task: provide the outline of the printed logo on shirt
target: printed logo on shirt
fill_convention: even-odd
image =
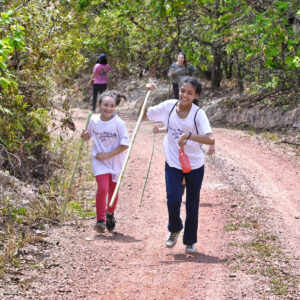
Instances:
[[[171,134],[174,139],[174,140],[178,140],[179,138],[184,132],[183,130],[178,128],[176,129],[173,128],[169,126],[169,130]]]
[[[97,132],[94,130],[93,129],[93,133],[96,138],[100,141],[103,142],[108,141],[108,139],[115,138],[117,138],[117,134],[112,132],[102,131],[104,132]]]
[[[105,69],[101,69],[99,75],[101,76],[105,76],[106,74],[106,73]]]

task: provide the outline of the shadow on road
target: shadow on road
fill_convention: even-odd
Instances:
[[[95,240],[104,240],[115,241],[123,243],[135,243],[140,242],[142,241],[134,238],[134,237],[122,234],[122,233],[115,232],[112,234],[107,235],[105,234],[98,234],[95,236]]]
[[[167,256],[172,256],[174,257],[174,261],[163,261],[160,263],[167,264],[173,264],[187,262],[204,263],[209,264],[213,264],[222,263],[226,261],[225,259],[221,259],[217,257],[203,254],[201,253],[196,253],[194,254],[170,254]]]
[[[217,204],[209,203],[202,203],[200,202],[199,206],[202,207],[215,207],[223,205],[221,203]],[[185,206],[186,202],[185,200],[181,202],[183,203],[181,204],[184,204]]]
[[[221,206],[222,204],[221,203],[217,204],[207,203],[202,203],[200,202],[199,206],[202,207],[212,207]]]

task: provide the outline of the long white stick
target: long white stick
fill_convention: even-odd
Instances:
[[[145,112],[145,110],[149,96],[150,96],[151,91],[149,90],[147,93],[142,107],[140,113],[134,132],[128,149],[126,155],[125,159],[119,178],[112,197],[110,202],[109,207],[112,207],[114,203],[117,193],[123,177],[126,167],[127,163],[129,159],[130,155],[133,145],[135,138],[142,120]]]
[[[76,160],[74,166],[70,181],[69,182],[67,189],[67,193],[63,204],[62,211],[60,219],[60,224],[64,219],[64,217],[66,208],[69,198],[70,189],[74,179],[77,167],[81,154],[83,147],[84,140],[81,137],[81,141],[80,146],[78,151]],[[85,130],[87,130],[92,113],[93,112],[90,112],[86,123]]]

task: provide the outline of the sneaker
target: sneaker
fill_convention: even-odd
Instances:
[[[196,253],[196,249],[195,244],[191,244],[193,245],[186,245],[185,252],[187,254],[192,254]]]
[[[106,227],[109,232],[113,232],[114,229],[116,224],[116,220],[115,220],[113,212],[112,214],[107,212],[106,213]]]
[[[166,247],[171,248],[175,246],[177,242],[178,236],[179,238],[180,231],[176,232],[170,232],[167,238],[166,243],[165,242]]]
[[[105,222],[102,220],[98,220],[94,226],[94,230],[98,232],[99,233],[103,233],[105,230]]]

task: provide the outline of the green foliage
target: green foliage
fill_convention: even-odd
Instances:
[[[43,23],[41,19],[40,6],[37,8],[35,3],[25,3],[23,7],[18,1],[13,1],[7,8],[7,12],[1,12],[0,17],[0,103],[0,144],[5,148],[4,162],[3,166],[15,172],[15,175],[23,178],[30,177],[30,174],[26,174],[26,166],[30,161],[37,162],[46,150],[50,137],[48,131],[49,110],[51,103],[49,99],[50,90],[53,85],[50,80],[49,71],[41,61],[47,56],[45,51],[42,46],[41,39],[45,39],[45,32],[42,31],[42,26],[36,26],[35,31],[31,32],[27,31],[36,23]],[[7,153],[15,155],[23,164],[23,170],[17,170],[14,165],[9,164]],[[33,51],[34,48],[40,50]],[[33,169],[29,165],[28,169]]]
[[[224,75],[230,79],[238,75],[241,80],[249,85],[255,82],[261,88],[293,88],[297,82],[296,72],[299,67],[297,48],[299,44],[299,37],[288,20],[289,16],[296,14],[297,5],[293,2],[280,1],[252,4],[247,1],[230,0],[226,1],[214,1],[208,0],[196,1],[184,0],[172,1],[166,0],[158,1],[150,0],[145,2],[125,0],[121,1],[69,1],[77,13],[78,25],[87,29],[81,32],[83,52],[94,58],[101,50],[110,54],[110,60],[115,67],[125,72],[136,72],[138,68],[149,68],[157,75],[165,75],[170,64],[174,59],[179,49],[185,50],[189,60],[204,72],[212,72],[212,84],[218,86]],[[276,87],[273,80],[274,76],[278,78]]]
[[[13,25],[14,20],[12,16],[14,12],[10,11],[7,13],[0,13],[0,26],[7,29],[4,34],[0,31],[1,35],[0,44],[0,68],[1,74],[0,81],[1,91],[4,95],[16,89],[18,84],[13,80],[14,76],[10,71],[8,67],[9,56],[14,52],[14,49],[19,50],[23,50],[25,45],[24,38],[24,27],[19,25],[16,23]]]
[[[93,210],[94,211],[84,209],[80,203],[76,202],[72,202],[68,204],[68,210],[69,210],[74,214],[77,216],[84,218],[95,217],[96,215],[95,211]]]
[[[9,222],[13,223],[17,222],[21,224],[22,223],[25,221],[22,218],[22,216],[26,216],[27,210],[26,208],[22,207],[18,208],[14,208],[10,209],[7,207],[3,207],[1,211],[1,215],[6,217]]]
[[[0,142],[8,152],[37,159],[36,153],[41,153],[47,148],[49,137],[47,125],[49,119],[48,113],[52,108],[51,96],[57,86],[64,86],[70,88],[76,76],[90,71],[99,53],[104,52],[108,54],[110,65],[122,75],[139,73],[144,69],[149,69],[151,76],[165,77],[170,64],[174,61],[179,50],[185,51],[189,61],[199,68],[206,77],[211,79],[213,87],[219,87],[224,76],[229,80],[238,79],[240,90],[247,86],[253,92],[285,90],[289,89],[296,91],[299,87],[299,73],[300,59],[298,30],[292,23],[293,18],[299,11],[295,1],[269,1],[253,3],[245,0],[240,1],[232,0],[223,1],[203,0],[199,1],[183,0],[151,0],[147,1],[133,0],[92,0],[72,0],[56,1],[52,0],[30,1],[11,0],[3,2],[0,18]],[[282,110],[290,109],[290,103],[281,103]],[[228,106],[233,104],[228,100]]]

